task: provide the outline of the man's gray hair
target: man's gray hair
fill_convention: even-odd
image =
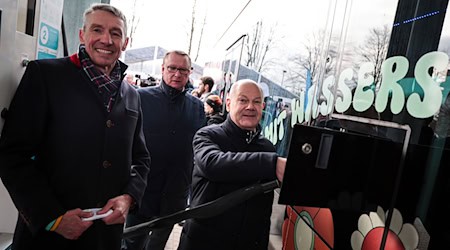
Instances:
[[[122,11],[121,11],[117,8],[109,4],[103,3],[93,3],[89,8],[85,10],[83,17],[83,29],[85,29],[86,20],[88,15],[95,11],[100,10],[108,12],[119,18],[123,21],[125,34],[123,34],[125,38],[127,35],[127,21],[125,16]]]

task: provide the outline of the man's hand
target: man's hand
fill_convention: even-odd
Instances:
[[[87,230],[93,223],[92,221],[82,221],[82,218],[86,218],[91,216],[93,214],[90,212],[85,212],[78,208],[76,209],[67,211],[63,216],[61,221],[55,230],[55,232],[61,235],[66,239],[75,240],[81,236],[83,232]]]
[[[278,157],[276,165],[276,174],[277,178],[281,183],[283,180],[283,178],[285,170],[286,163],[287,159],[282,157]]]
[[[101,214],[105,213],[110,209],[114,210],[112,214],[102,219],[105,223],[106,224],[110,225],[111,224],[123,224],[125,221],[128,214],[130,208],[134,201],[132,197],[128,194],[124,194],[111,199],[107,202],[107,204],[96,214]]]

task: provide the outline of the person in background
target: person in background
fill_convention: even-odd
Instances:
[[[77,250],[81,249],[120,250],[124,221],[130,209],[139,207],[149,169],[150,157],[146,148],[142,127],[142,118],[139,95],[135,89],[123,80],[127,66],[118,60],[128,43],[126,19],[120,10],[108,4],[94,4],[84,12],[83,28],[79,32],[80,45],[78,53],[69,57],[31,61],[28,65],[10,105],[0,140],[0,176],[19,212],[12,245],[13,250],[32,249],[54,249]],[[84,209],[99,208],[98,214],[110,214],[101,219],[88,220],[94,214]]]
[[[208,96],[212,94],[212,92],[211,92],[214,85],[214,81],[211,77],[207,76],[204,76],[200,78],[200,82],[198,86],[198,92],[200,96],[200,99],[204,102]]]
[[[149,83],[149,86],[155,86],[157,85],[157,81],[156,78],[155,78],[151,76],[150,75],[147,79]]]
[[[194,90],[193,80],[192,79],[188,79],[188,81],[185,86],[185,88],[188,94],[189,92],[189,95],[192,91],[193,90]]]
[[[191,91],[191,95],[196,97],[199,98],[200,98],[200,96],[197,88],[196,88]]]
[[[193,163],[192,139],[197,130],[206,124],[202,101],[188,93],[186,87],[191,71],[191,59],[184,51],[168,51],[163,59],[162,70],[162,80],[159,86],[138,89],[142,101],[144,134],[147,142],[148,149],[152,157],[152,168],[148,176],[148,183],[142,205],[136,214],[130,214],[127,219],[126,227],[146,222],[152,219],[183,210],[187,207],[187,199],[191,182]],[[150,236],[145,235],[125,240],[125,249],[139,250],[144,249],[164,249],[173,227],[172,226],[163,229],[153,230]]]
[[[136,85],[135,84],[134,78],[132,74],[126,74],[125,81],[126,79],[127,83],[128,83],[132,85]]]
[[[137,89],[139,86],[137,85],[137,81],[134,81],[134,79],[133,75],[129,73],[130,74],[126,74],[125,78],[126,82],[132,86]]]
[[[282,181],[287,158],[278,157],[273,144],[261,135],[261,128],[259,124],[264,106],[262,89],[253,80],[243,79],[234,83],[226,100],[226,107],[229,112],[226,120],[221,124],[200,129],[194,136],[193,144],[195,165],[193,172],[192,189],[193,189],[191,206],[193,207],[210,202],[232,192],[252,184],[275,180]],[[270,222],[274,193],[270,192],[261,194],[233,207],[221,214],[210,218],[202,219],[187,219],[183,229],[178,250],[193,249],[197,250],[268,249]]]
[[[222,101],[220,97],[216,95],[209,95],[206,99],[204,103],[204,110],[206,115],[207,121],[207,125],[215,124],[219,124],[223,122],[224,121],[224,117],[222,113]]]

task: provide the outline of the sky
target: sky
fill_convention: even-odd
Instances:
[[[281,45],[289,48],[294,46],[302,35],[311,31],[317,23],[311,24],[310,20],[316,19],[319,14],[325,15],[324,11],[328,8],[329,0],[318,0],[311,3],[306,7],[293,0],[280,0],[276,1],[270,0],[229,0],[225,1],[197,0],[197,10],[196,14],[197,20],[201,24],[206,13],[206,21],[202,41],[202,49],[208,52],[202,54],[214,53],[213,51],[223,51],[242,35],[250,31],[257,21],[262,20],[267,27],[277,26],[277,36],[282,37]],[[141,18],[133,47],[138,47],[154,45],[160,45],[168,49],[187,49],[187,40],[191,16],[193,0],[175,0],[169,1],[137,0],[139,7],[137,13]],[[132,16],[132,5],[134,1],[126,0],[112,0],[111,3],[122,9],[128,17]],[[203,60],[207,60],[208,55],[202,55]],[[223,37],[222,36],[232,23],[233,24]],[[233,22],[242,10],[243,11],[237,20]]]
[[[293,54],[301,52],[306,40],[312,33],[322,29],[329,29],[339,33],[346,27],[349,34],[346,38],[346,43],[357,45],[363,43],[369,29],[385,25],[392,26],[398,1],[390,0],[317,0],[310,1],[288,0],[221,0],[196,0],[197,7],[196,12],[197,30],[201,29],[201,24],[206,16],[200,53],[197,61],[199,65],[209,61],[217,61],[217,58],[224,58],[226,48],[242,35],[251,32],[256,22],[262,20],[266,29],[275,27],[276,44],[271,52],[270,56],[280,61],[280,65],[273,68],[275,80],[279,81],[282,76],[284,62]],[[131,48],[136,48],[157,45],[167,49],[176,49],[187,50],[188,38],[191,22],[192,8],[194,0],[173,0],[169,1],[143,0],[137,0],[136,14],[140,19],[135,37]],[[124,11],[128,19],[133,15],[133,4],[135,0],[110,0],[112,4]],[[198,44],[198,32],[194,39],[194,51]],[[336,3],[337,8],[333,8]],[[348,22],[348,27],[344,25]],[[450,25],[446,25],[447,29]]]

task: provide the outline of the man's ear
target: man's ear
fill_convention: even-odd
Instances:
[[[126,37],[126,38],[122,47],[122,51],[125,51],[129,41],[129,37]]]
[[[84,33],[83,29],[79,29],[79,38],[80,44],[84,44]]]
[[[230,112],[230,106],[231,100],[228,98],[226,98],[226,108],[227,112]]]

